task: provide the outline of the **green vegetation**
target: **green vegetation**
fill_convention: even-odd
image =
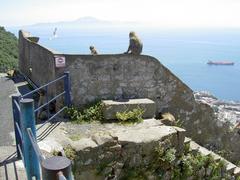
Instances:
[[[228,176],[225,170],[226,168],[225,162],[222,160],[216,162],[212,156],[204,156],[199,153],[194,154],[186,150],[189,148],[185,148],[185,152],[179,155],[174,148],[169,148],[165,149],[160,144],[159,147],[155,149],[154,156],[154,160],[149,166],[125,169],[124,179],[142,179],[147,180],[147,174],[152,174],[155,178],[160,180],[165,179],[180,180],[184,180],[192,177],[192,179],[209,179],[213,180],[224,179],[228,179],[232,176]]]
[[[73,141],[77,141],[81,139],[81,136],[79,134],[75,134],[68,137]]]
[[[75,123],[91,122],[94,121],[100,121],[100,122],[104,120],[103,115],[102,108],[102,104],[99,102],[96,103],[92,105],[89,105],[89,106],[82,110],[78,109],[80,108],[72,107],[67,109],[66,111],[66,115],[69,116],[70,120]]]
[[[137,122],[138,123],[143,121],[142,116],[144,112],[144,110],[139,107],[135,109],[134,109],[131,111],[117,112],[116,115],[117,119],[122,123],[133,123]]]
[[[73,161],[75,158],[77,154],[76,155],[76,150],[74,149],[69,145],[67,145],[67,146],[63,148],[65,154],[67,158],[68,158]],[[62,152],[54,150],[52,153],[53,156],[60,156],[58,155]]]
[[[12,33],[8,32],[3,28],[5,27],[0,27],[0,72],[5,72],[8,70],[12,69],[16,69],[18,65],[18,44],[17,39]]]
[[[120,178],[120,180],[147,180],[148,178],[145,173],[141,168],[131,168],[126,171],[125,172],[123,176],[123,177]]]
[[[176,154],[176,150],[172,148],[165,150],[161,147],[160,147],[155,150],[156,154],[155,171],[158,175],[158,176],[163,178],[166,174],[166,172],[170,172],[171,178],[172,179],[187,179],[185,178],[190,177],[199,178],[204,177],[204,179],[219,179],[227,177],[223,174],[225,167],[225,162],[221,160],[221,161],[216,162],[212,156],[204,156],[198,153],[199,154],[194,155],[190,153],[185,153],[178,157]]]
[[[69,145],[63,148],[63,149],[65,153],[66,157],[73,161],[76,157],[77,155],[76,150],[74,149]]]
[[[100,102],[96,102],[98,103],[91,104],[84,108],[85,109],[80,109],[75,107],[71,107],[66,110],[65,113],[70,119],[73,123],[81,124],[82,123],[87,122],[91,122],[95,121],[104,122],[105,120],[103,114],[103,104]],[[138,107],[139,108],[134,109],[131,111],[117,112],[116,115],[117,118],[120,123],[138,123],[143,121],[142,116],[144,112],[144,110]]]

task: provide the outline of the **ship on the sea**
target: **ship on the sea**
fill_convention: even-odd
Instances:
[[[230,61],[208,61],[207,64],[210,65],[234,65],[234,62]]]

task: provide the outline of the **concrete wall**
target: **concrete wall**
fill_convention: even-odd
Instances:
[[[40,45],[36,42],[37,38],[38,37],[32,37],[30,33],[22,31],[19,31],[19,67],[20,71],[26,75],[34,82],[39,86],[44,84],[54,79],[55,79],[55,71],[54,56],[54,52]],[[30,69],[31,67],[32,71],[31,73]]]
[[[96,56],[86,55],[65,55],[67,64],[65,70],[70,71],[71,82],[73,103],[76,105],[80,105],[89,103],[98,99],[109,99],[132,98],[149,98],[155,101],[157,106],[157,113],[171,112],[177,119],[182,121],[184,126],[187,130],[188,135],[199,140],[200,142],[205,143],[213,142],[216,137],[218,130],[214,124],[213,111],[208,105],[201,104],[196,102],[193,95],[193,91],[178,78],[173,74],[156,59],[150,56],[140,55],[142,56],[126,55],[100,55]],[[62,74],[61,70],[57,70],[55,74]],[[208,125],[208,129],[204,127]]]

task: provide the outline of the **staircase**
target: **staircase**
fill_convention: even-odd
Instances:
[[[211,151],[201,146],[187,137],[185,137],[184,144],[185,146],[189,146],[190,150],[189,148],[190,153],[196,154],[199,153],[204,156],[212,156],[216,162],[223,160],[225,162],[226,168],[226,172],[230,174],[234,177],[236,178],[240,177],[240,168],[235,165],[232,163],[228,161],[222,157]]]
[[[155,102],[149,99],[129,99],[125,100],[121,100],[117,101],[111,100],[106,100],[102,101],[104,105],[103,113],[105,118],[105,119],[109,119],[113,120],[116,119],[116,113],[118,112],[131,111],[134,109],[139,107],[144,110],[143,118],[146,119],[153,120],[155,116],[156,108]],[[182,129],[177,127],[174,127],[177,132],[178,137],[178,141],[177,146],[175,145],[179,152],[180,151],[184,148],[189,147],[189,152],[194,155],[198,153],[202,155],[203,156],[212,156],[217,163],[221,160],[225,163],[226,168],[225,171],[232,176],[233,180],[240,177],[240,168],[213,152],[201,146],[187,137],[185,137],[185,130]]]
[[[145,119],[150,119],[155,117],[156,107],[155,102],[149,99],[145,98],[143,99],[131,99],[113,100],[104,100],[102,101],[104,106],[103,105],[103,110],[104,118],[108,120],[112,119],[116,119],[116,113],[119,112],[132,111],[133,109],[140,108],[144,110],[143,117]]]

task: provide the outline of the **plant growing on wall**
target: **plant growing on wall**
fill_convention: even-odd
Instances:
[[[217,161],[216,162],[212,156],[204,156],[199,153],[195,155],[190,152],[185,152],[179,156],[177,156],[176,151],[174,148],[170,148],[164,149],[163,147],[159,146],[159,147],[155,149],[155,156],[156,156],[154,164],[152,167],[157,175],[160,179],[165,177],[168,172],[171,177],[171,179],[185,179],[191,177],[198,179],[204,178],[205,179],[216,179],[228,178],[229,175],[225,172],[226,166],[224,161],[223,160]]]
[[[142,118],[144,111],[142,108],[138,107],[139,108],[136,108],[131,111],[117,112],[116,115],[117,118],[120,122],[125,123],[133,123],[137,122],[138,123],[143,121],[143,118]]]
[[[87,122],[98,121],[103,121],[104,119],[103,117],[102,106],[101,102],[98,102],[91,105],[90,105],[82,110],[78,109],[80,108],[72,107],[68,108],[65,113],[69,117],[72,122],[79,123]]]

